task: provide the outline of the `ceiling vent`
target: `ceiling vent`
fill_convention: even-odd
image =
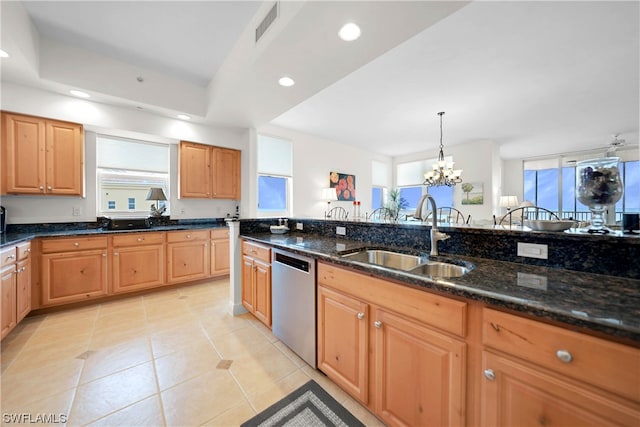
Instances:
[[[258,26],[255,31],[255,42],[257,43],[271,25],[276,19],[278,15],[278,2],[276,2]]]

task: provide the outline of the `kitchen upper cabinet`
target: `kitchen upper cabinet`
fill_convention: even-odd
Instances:
[[[237,150],[213,147],[212,151],[213,159],[213,198],[240,200],[240,162],[241,152]]]
[[[2,112],[3,128],[2,138],[3,160],[3,189],[8,194],[74,195],[83,196],[84,153],[83,132],[82,125],[78,124]]]
[[[238,200],[240,196],[240,160],[241,152],[237,150],[215,147],[203,144],[181,141],[179,150],[180,162],[179,178],[180,198],[233,199]]]

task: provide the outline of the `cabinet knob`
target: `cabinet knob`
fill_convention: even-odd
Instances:
[[[571,354],[569,351],[565,350],[557,350],[556,355],[561,362],[566,363],[570,363],[573,359]]]
[[[42,187],[41,185],[39,188],[40,191],[43,191],[44,189],[43,185]]]
[[[73,244],[75,247],[79,247],[81,245],[77,242],[73,242],[75,243]]]
[[[191,239],[191,235],[189,234],[187,234],[186,237],[187,239]]]
[[[381,328],[382,326],[382,322],[380,321],[375,321],[374,323],[374,327],[377,328]]]
[[[31,251],[30,247],[29,249],[28,247],[25,252],[28,253],[32,252]]]
[[[357,318],[360,320],[364,319],[364,313],[360,312],[357,313]]]
[[[48,190],[52,190],[52,186],[48,186],[47,188]]]
[[[488,380],[493,381],[496,379],[495,372],[491,369],[485,369],[484,371],[484,375]]]
[[[137,241],[140,242],[144,241],[144,238],[143,237],[139,237],[138,236]]]
[[[7,259],[14,259],[15,257],[16,256],[12,254],[12,255],[7,256]]]
[[[115,256],[119,256],[119,253],[115,252],[117,253],[112,254]]]

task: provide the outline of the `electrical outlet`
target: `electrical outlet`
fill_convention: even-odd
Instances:
[[[79,206],[74,206],[72,211],[72,215],[75,216],[81,216],[82,214],[82,208]]]
[[[533,289],[543,290],[547,290],[547,277],[545,276],[525,273],[517,272],[517,285]]]
[[[336,234],[339,235],[345,236],[346,234],[346,229],[345,227],[337,226],[336,229]]]
[[[548,245],[544,244],[537,244],[517,242],[517,254],[518,256],[534,258],[541,259],[548,259]]]
[[[180,208],[180,214],[185,214],[186,212],[184,207]]]
[[[297,222],[296,225],[296,230],[303,230],[303,223],[299,222]]]

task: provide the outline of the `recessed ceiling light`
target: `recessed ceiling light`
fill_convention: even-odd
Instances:
[[[182,120],[190,120],[191,118],[190,116],[183,114],[178,114],[177,117],[178,118]]]
[[[281,77],[278,82],[281,86],[288,87],[292,86],[296,83],[295,82],[292,78],[285,76],[283,77]]]
[[[79,90],[70,90],[70,93],[75,96],[77,97],[84,98],[88,98],[91,96],[87,93]]]
[[[341,39],[345,41],[353,41],[359,38],[361,34],[360,27],[353,23],[346,23],[340,30],[338,34]]]
[[[0,49],[0,58],[4,58],[9,57],[9,54],[3,50]]]

